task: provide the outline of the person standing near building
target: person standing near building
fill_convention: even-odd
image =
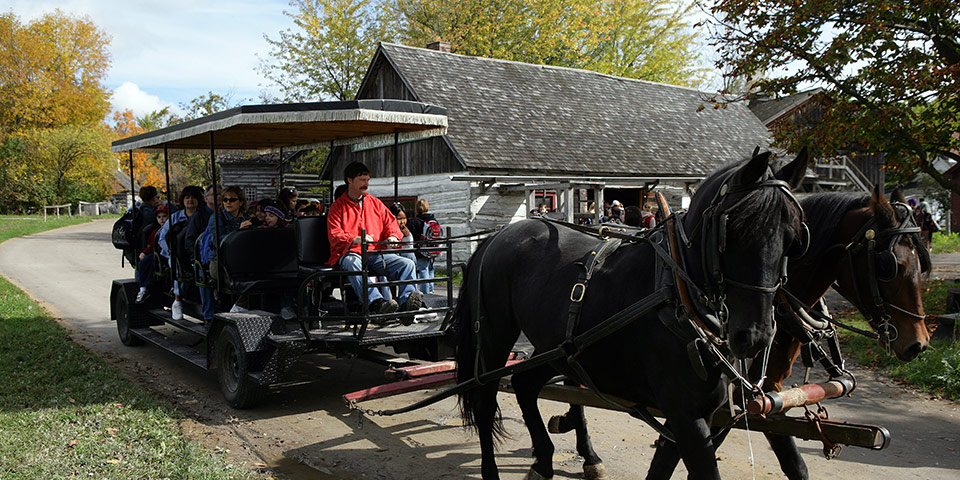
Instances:
[[[420,198],[416,204],[416,211],[417,215],[410,221],[411,226],[410,230],[412,234],[415,245],[422,245],[424,240],[424,234],[428,225],[432,226],[435,225],[439,228],[439,224],[434,215],[429,213],[429,202],[425,199]],[[434,262],[436,255],[422,246],[416,253],[417,279],[431,279],[435,277]],[[434,283],[420,283],[419,288],[422,293],[433,293],[434,289]]]
[[[370,170],[362,163],[352,162],[343,170],[347,188],[346,193],[335,200],[330,208],[328,216],[328,234],[331,252],[329,265],[339,264],[344,271],[361,271],[364,261],[361,257],[361,230],[365,230],[366,242],[381,242],[398,243],[403,236],[395,217],[379,199],[367,193],[370,179]],[[367,299],[370,313],[391,313],[402,307],[402,311],[417,311],[422,305],[421,295],[412,284],[400,285],[398,300],[384,298],[377,288],[369,288],[364,293],[360,275],[349,275],[348,278],[354,290],[361,299]],[[394,253],[385,253],[386,245],[370,245],[365,265],[369,271],[396,281],[415,280],[416,265],[408,259]]]

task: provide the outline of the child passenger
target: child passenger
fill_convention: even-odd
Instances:
[[[284,214],[277,208],[271,205],[269,205],[263,208],[264,218],[261,228],[279,228],[287,226]]]
[[[149,296],[148,288],[152,285],[155,266],[156,235],[160,228],[156,228],[149,235],[146,248],[140,253],[138,267],[136,272],[139,285],[139,291],[136,298],[136,303],[143,303]],[[169,217],[168,206],[161,205],[155,208],[155,214],[159,227],[163,227]]]

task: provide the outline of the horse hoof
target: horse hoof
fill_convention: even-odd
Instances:
[[[546,480],[553,477],[545,477],[536,472],[532,466],[524,478],[524,480]]]
[[[563,417],[559,415],[555,415],[550,418],[548,422],[547,428],[549,433],[554,434],[558,434],[563,433],[560,427],[560,423]]]
[[[608,478],[606,472],[604,465],[601,463],[591,465],[584,465],[583,469],[584,471],[584,475],[586,480],[603,480]]]

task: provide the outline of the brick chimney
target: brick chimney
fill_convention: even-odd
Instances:
[[[438,41],[428,44],[425,48],[442,52],[451,53],[451,47],[449,42]]]

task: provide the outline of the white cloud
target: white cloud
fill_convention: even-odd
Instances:
[[[111,96],[111,101],[112,109],[117,111],[132,110],[136,117],[140,117],[152,112],[162,109],[169,106],[172,113],[182,113],[178,107],[171,102],[165,102],[158,97],[141,90],[137,84],[128,81],[122,84],[114,90]]]

